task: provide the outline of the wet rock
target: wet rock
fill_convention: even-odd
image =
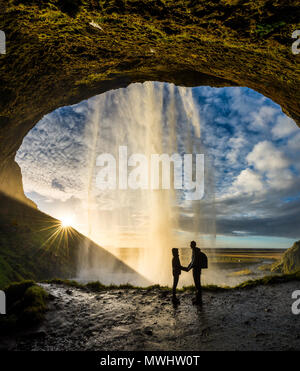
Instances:
[[[166,298],[168,296],[169,292],[167,291],[162,291],[160,297],[162,298]]]
[[[55,309],[58,310],[62,309],[62,305],[59,303],[54,303]]]
[[[53,301],[57,299],[57,297],[50,293],[48,295],[48,299],[49,301]]]
[[[290,351],[296,351],[299,350],[293,347],[289,347],[285,350]]]
[[[68,289],[66,290],[66,294],[70,295],[74,295],[73,294],[72,290]]]
[[[142,330],[138,328],[136,329],[135,329],[131,332],[137,337],[139,336],[142,335]]]
[[[0,351],[7,351],[14,350],[14,348],[16,345],[16,343],[14,339],[1,339],[0,346]]]
[[[152,336],[153,335],[153,331],[150,327],[146,327],[144,330],[144,333],[149,336]]]
[[[266,336],[266,334],[264,333],[255,333],[254,336],[256,338],[258,338]]]
[[[210,327],[208,327],[204,328],[201,332],[201,336],[205,336],[205,337],[209,335],[210,331]]]

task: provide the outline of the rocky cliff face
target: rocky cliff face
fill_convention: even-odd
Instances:
[[[296,242],[295,241],[294,245],[285,252],[281,260],[273,265],[272,270],[273,272],[280,273],[288,274],[300,271],[300,240]]]
[[[18,170],[13,159],[27,132],[46,114],[61,106],[71,104],[108,90],[126,86],[132,82],[142,82],[148,80],[164,81],[187,86],[207,85],[214,86],[249,86],[281,105],[282,109],[300,125],[299,56],[292,55],[291,46],[294,41],[291,37],[293,30],[300,29],[299,0],[275,1],[260,0],[251,3],[241,0],[200,1],[186,0],[173,1],[141,0],[8,0],[1,2],[0,29],[6,32],[7,54],[0,56],[0,190],[17,194],[23,193]],[[14,173],[16,180],[9,179]]]
[[[33,208],[37,208],[36,204],[25,196],[23,186],[21,170],[18,164],[14,161],[14,157],[10,157],[3,162],[0,167],[0,192],[4,193],[5,195],[10,197],[24,204]]]

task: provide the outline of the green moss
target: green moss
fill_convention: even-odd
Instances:
[[[25,324],[35,324],[39,322],[44,318],[44,314],[47,308],[47,304],[46,300],[48,296],[47,292],[39,286],[33,285],[26,290],[24,294],[24,309],[20,317],[20,321]]]
[[[260,279],[254,280],[249,280],[240,284],[233,288],[235,289],[239,289],[250,288],[255,287],[261,285],[266,285],[282,283],[293,281],[300,281],[300,271],[292,274],[274,275],[266,276]]]
[[[10,307],[15,303],[19,301],[24,295],[27,290],[35,285],[35,282],[31,280],[27,280],[29,281],[25,281],[13,283],[6,287],[5,290],[6,295],[7,299],[7,306]]]
[[[96,291],[96,292],[104,290],[106,287],[98,281],[94,282],[91,282],[87,284],[86,285],[87,288],[92,291]]]
[[[36,325],[44,319],[44,315],[47,309],[47,301],[48,295],[46,291],[32,281],[25,281],[18,283],[14,283],[8,286],[5,290],[7,305],[7,314],[0,317],[0,329],[2,333],[6,333],[19,330]]]
[[[277,22],[270,24],[257,24],[256,27],[256,32],[260,37],[264,37],[269,34],[277,30],[286,25],[286,22],[282,21],[278,22]]]

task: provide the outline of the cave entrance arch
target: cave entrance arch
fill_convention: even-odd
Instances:
[[[262,186],[259,173],[257,175],[257,170],[265,171],[266,161],[269,162],[274,158],[282,161],[283,159],[280,154],[282,147],[275,148],[271,143],[264,143],[266,139],[274,138],[279,140],[286,137],[291,138],[292,133],[295,133],[296,125],[291,123],[292,120],[283,115],[279,107],[269,100],[249,89],[234,88],[216,89],[212,89],[208,87],[201,87],[193,90],[203,92],[196,96],[200,99],[199,107],[201,105],[217,110],[209,118],[208,126],[201,127],[205,135],[209,128],[212,136],[214,129],[221,132],[210,142],[217,143],[222,141],[229,142],[233,139],[232,144],[232,150],[237,146],[239,150],[245,147],[246,151],[226,153],[225,149],[218,148],[219,152],[226,157],[226,161],[231,162],[237,162],[243,159],[245,163],[238,171],[235,175],[230,175],[238,180],[235,184],[238,190],[248,191],[252,187],[251,191],[260,191]],[[61,181],[59,172],[57,172],[53,188],[64,190],[64,186]],[[136,97],[143,96],[143,90],[138,90],[137,94],[133,96],[132,106],[139,106],[140,101],[136,102]],[[234,232],[241,237],[245,231],[241,229],[243,223],[237,224],[236,222]],[[272,186],[278,187],[274,178],[274,173],[267,173],[266,176],[272,182]],[[251,166],[256,162],[252,159],[256,156],[259,163],[259,168],[251,170]],[[258,139],[251,138],[250,132],[261,131]],[[61,109],[61,113],[62,121],[67,115],[68,107]],[[226,111],[237,111],[242,110],[239,114],[236,113],[231,116],[226,116]],[[232,131],[233,128],[240,130],[246,130],[240,136]],[[118,90],[104,95],[118,97]],[[123,101],[119,99],[116,101],[121,105],[126,105],[126,100],[124,97]],[[223,219],[221,228],[225,231],[227,222]],[[44,134],[47,142],[51,142],[46,129]],[[74,110],[79,112],[83,110],[78,103]],[[262,151],[267,159],[263,165],[261,155]],[[227,127],[231,119],[234,123],[231,128]],[[129,120],[129,116],[122,116],[123,120]],[[54,124],[53,131],[59,133]],[[105,105],[102,105],[100,111],[104,111]],[[107,110],[111,110],[113,106],[108,105]],[[114,127],[116,124],[113,120],[110,124]],[[251,182],[247,190],[247,186],[246,181]],[[205,101],[206,95],[211,100]],[[110,105],[112,99],[106,100]],[[246,159],[249,156],[249,163],[248,165]],[[159,104],[155,108],[160,109]],[[48,120],[49,126],[52,120]],[[103,129],[100,127],[100,135]],[[246,220],[243,227],[246,228]],[[51,167],[55,168],[54,162]],[[103,118],[107,121],[105,114]],[[218,125],[211,123],[218,122]],[[135,86],[131,84],[131,89]],[[125,91],[129,89],[120,89]],[[231,98],[232,102],[228,103]],[[248,156],[251,151],[252,155]],[[122,126],[126,126],[125,122]],[[28,141],[30,147],[30,139]],[[176,87],[178,89],[184,89]]]

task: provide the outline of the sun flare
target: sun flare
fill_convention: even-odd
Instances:
[[[62,227],[65,228],[72,227],[72,226],[74,219],[72,216],[68,215],[60,218],[61,224]]]

